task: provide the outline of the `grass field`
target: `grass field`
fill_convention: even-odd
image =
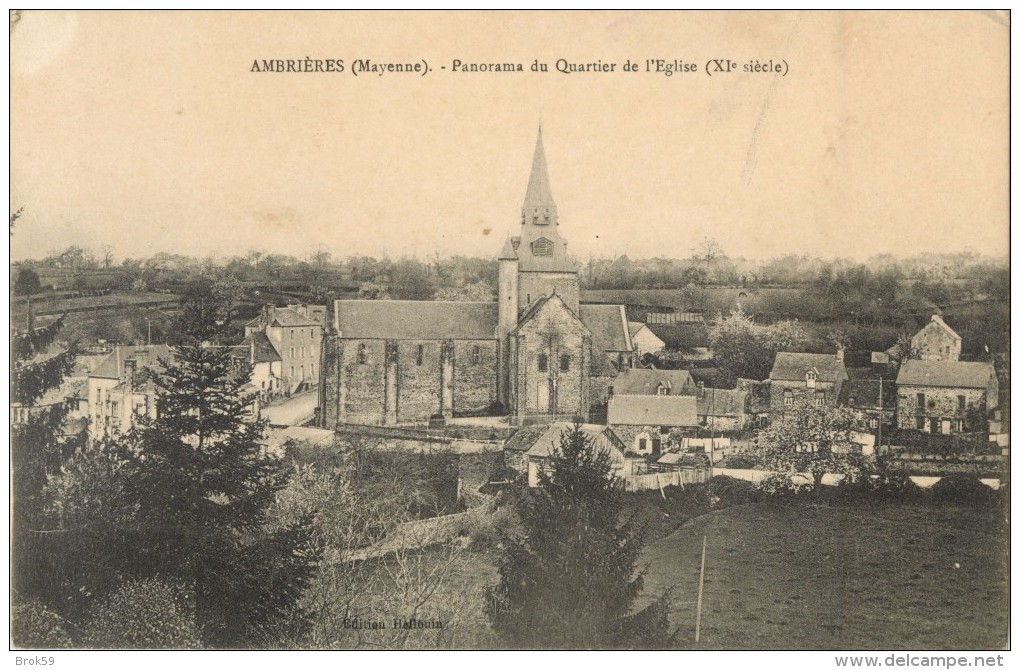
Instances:
[[[644,588],[635,608],[641,609],[668,589],[672,589],[671,628],[678,631],[680,648],[693,648],[695,606],[703,535],[709,538],[700,649],[1001,649],[1007,645],[1008,605],[1008,543],[1004,533],[997,532],[987,515],[973,508],[889,503],[870,508],[828,507],[799,502],[786,505],[747,504],[699,516],[646,547],[640,562],[648,565]],[[462,553],[455,575],[440,588],[439,600],[450,601],[466,591],[477,594],[499,581],[490,553]],[[480,604],[465,606],[458,619],[457,647],[497,646]]]
[[[707,535],[708,545],[700,649],[1001,649],[1007,645],[1008,607],[1008,539],[988,526],[980,512],[969,508],[898,505],[883,505],[872,510],[844,507],[825,507],[799,503],[792,506],[744,505],[697,517],[671,535],[648,546],[642,558],[649,565],[642,602],[673,587],[672,626],[679,629],[682,644],[692,645],[702,538]]]

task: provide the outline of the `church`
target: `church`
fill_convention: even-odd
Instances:
[[[330,429],[340,424],[394,425],[427,423],[431,417],[508,416],[513,424],[572,419],[595,420],[604,409],[615,375],[633,364],[633,350],[623,305],[580,304],[579,264],[568,254],[566,241],[560,234],[557,208],[552,196],[540,128],[520,220],[519,235],[508,236],[499,254],[497,302],[392,301],[388,300],[332,300],[327,307],[326,327],[320,351],[319,426]]]

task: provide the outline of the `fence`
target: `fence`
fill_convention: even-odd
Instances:
[[[655,490],[669,486],[685,486],[689,484],[703,483],[707,481],[710,475],[708,469],[698,468],[684,468],[667,472],[659,472],[635,475],[626,475],[622,477],[627,491]]]
[[[722,468],[714,468],[711,476],[727,476],[756,483],[773,473],[772,471],[748,469]],[[909,476],[912,481],[921,488],[929,488],[944,477],[926,476]],[[831,486],[836,485],[845,477],[841,474],[827,474],[822,477],[822,484]],[[997,478],[981,478],[981,482],[996,491],[1001,485],[1001,480]],[[795,476],[800,483],[809,484],[813,482],[812,476],[808,473],[797,473]]]

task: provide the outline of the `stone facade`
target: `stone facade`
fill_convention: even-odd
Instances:
[[[897,424],[899,428],[921,430],[934,433],[954,433],[968,431],[980,431],[986,429],[985,425],[974,425],[970,418],[974,416],[973,412],[981,413],[987,410],[987,391],[980,389],[950,388],[932,386],[900,386],[897,393]]]
[[[520,236],[508,237],[499,256],[498,296],[494,303],[466,303],[410,301],[332,301],[325,317],[326,329],[320,364],[320,425],[423,423],[435,415],[449,417],[508,413],[515,423],[580,417],[589,421],[595,407],[604,406],[611,381],[617,371],[630,366],[632,349],[622,306],[581,306],[577,262],[567,254],[567,242],[559,235],[557,210],[550,190],[540,134],[521,216]]]
[[[939,315],[933,315],[930,321],[911,338],[911,346],[913,357],[922,360],[958,361],[962,350],[962,338],[945,323]]]

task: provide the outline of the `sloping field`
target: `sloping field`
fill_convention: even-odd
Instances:
[[[1008,607],[1008,537],[991,526],[982,512],[970,508],[890,505],[873,508],[825,507],[799,503],[787,506],[743,505],[696,518],[673,534],[648,546],[642,558],[649,564],[641,607],[653,596],[673,587],[672,626],[680,629],[681,645],[692,645],[702,538],[708,535],[707,564],[699,649],[999,649],[1007,645]]]

